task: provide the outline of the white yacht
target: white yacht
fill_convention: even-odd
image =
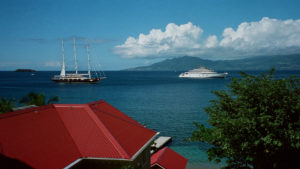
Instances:
[[[227,72],[223,73],[218,73],[209,69],[208,69],[204,67],[199,67],[201,68],[194,69],[187,72],[184,72],[179,75],[180,78],[225,78],[228,74]]]

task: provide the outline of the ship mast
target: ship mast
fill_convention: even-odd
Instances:
[[[75,36],[73,39],[74,45],[74,49],[73,47],[74,51],[74,55],[75,65],[75,74],[78,74],[78,65],[77,60],[76,47]]]
[[[86,43],[86,45],[88,57],[88,73],[90,79],[91,77],[91,75],[90,68],[91,70],[90,65],[90,54],[88,46],[88,37],[86,40],[87,45]]]
[[[62,38],[62,56],[63,60],[62,61],[62,67],[61,71],[60,76],[63,76],[64,78],[65,74],[65,63],[64,50],[64,42]]]

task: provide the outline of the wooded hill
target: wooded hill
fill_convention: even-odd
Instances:
[[[244,59],[234,60],[218,60],[216,61],[201,59],[197,57],[193,57],[187,56],[170,59],[165,60],[151,65],[127,69],[127,70],[132,71],[184,71],[196,68],[202,66],[215,70],[238,70],[242,71],[247,70],[270,70],[270,68],[274,68],[277,70],[300,70],[300,54],[295,54],[293,55],[287,55],[267,56],[253,57]]]

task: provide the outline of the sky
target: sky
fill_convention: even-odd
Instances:
[[[80,70],[86,70],[87,61],[86,40],[88,38],[90,52],[92,64],[95,69],[108,70],[120,70],[133,67],[148,65],[165,59],[188,55],[211,60],[228,60],[270,55],[280,55],[300,53],[300,0],[295,0],[0,0],[0,70],[14,70],[18,68],[29,68],[39,70],[60,70],[60,65],[62,58],[62,38],[64,42],[64,46],[67,69],[74,69],[73,42],[72,38],[76,39],[77,56]]]

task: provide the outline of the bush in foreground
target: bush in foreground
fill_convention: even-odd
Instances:
[[[207,152],[209,159],[219,162],[223,159],[226,160],[227,166],[223,168],[243,168],[266,169],[296,169],[299,165],[298,159],[300,155],[300,80],[293,76],[282,79],[276,79],[274,76],[274,70],[271,70],[269,74],[263,74],[259,76],[254,76],[243,73],[241,78],[232,78],[232,82],[228,86],[228,90],[214,91],[217,99],[211,101],[211,105],[205,109],[209,117],[209,122],[212,127],[207,128],[203,125],[194,123],[197,128],[189,139],[193,141],[199,141],[208,143],[212,145]]]

